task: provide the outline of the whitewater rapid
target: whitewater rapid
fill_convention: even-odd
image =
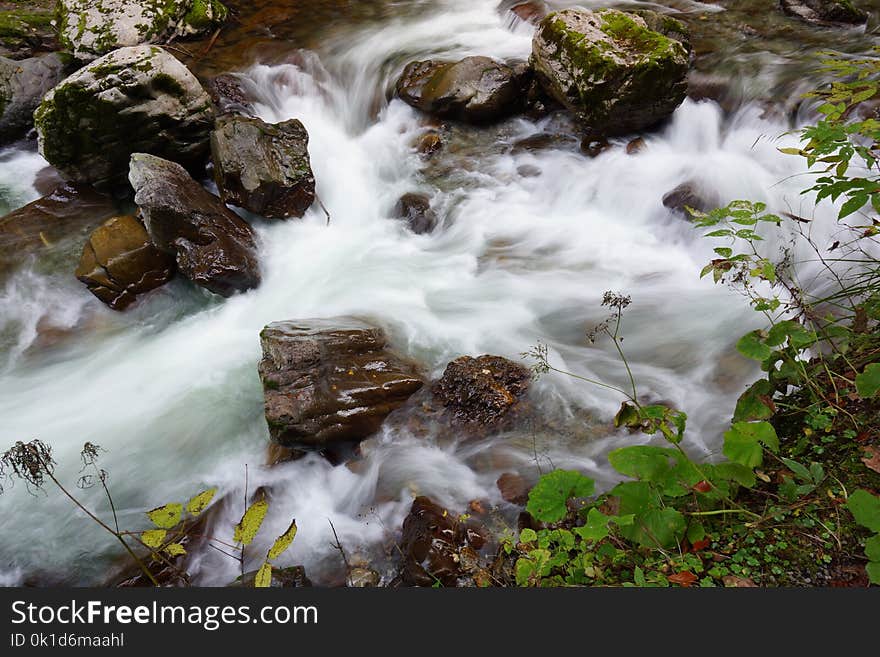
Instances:
[[[99,444],[123,525],[142,527],[142,511],[213,485],[234,500],[214,531],[226,539],[241,512],[246,463],[249,489],[270,486],[273,504],[261,548],[295,516],[300,532],[282,564],[302,564],[316,581],[339,566],[328,519],[351,554],[380,552],[392,539],[416,492],[461,511],[473,498],[503,505],[494,481],[505,470],[533,474],[539,463],[579,469],[605,483],[613,478],[603,455],[616,446],[644,438],[607,431],[508,435],[474,443],[385,432],[374,439],[357,471],[313,457],[264,469],[267,438],[258,370],[260,329],[274,320],[357,315],[385,327],[395,347],[436,375],[457,355],[491,353],[516,359],[539,341],[547,343],[554,365],[591,377],[623,384],[626,372],[608,343],[587,344],[584,331],[607,316],[599,301],[607,289],[632,295],[624,320],[623,342],[642,396],[673,403],[690,414],[688,447],[706,459],[718,454],[721,430],[753,369],[731,356],[736,338],[763,323],[743,297],[698,276],[716,246],[660,204],[664,193],[693,178],[728,200],[748,197],[782,209],[810,202],[800,195],[800,161],[776,151],[797,138],[776,139],[791,126],[762,117],[759,107],[747,106],[730,118],[714,103],[685,101],[666,128],[645,136],[646,148],[627,156],[622,139],[594,160],[566,149],[511,152],[513,143],[551,128],[546,121],[514,119],[492,130],[492,148],[463,150],[445,174],[425,174],[426,163],[411,146],[427,128],[423,116],[397,100],[377,104],[406,60],[425,56],[527,58],[532,27],[498,16],[496,0],[445,1],[434,13],[375,25],[288,64],[256,65],[240,73],[267,122],[296,117],[307,126],[318,195],[331,216],[330,223],[317,203],[302,220],[257,224],[264,275],[260,289],[223,301],[176,281],[122,316],[104,308],[68,271],[49,276],[25,265],[0,292],[0,330],[14,332],[13,345],[0,358],[0,446],[36,437],[53,446],[62,480],[76,482],[79,450],[85,440]],[[20,484],[0,495],[3,531],[0,535],[0,583],[16,583],[29,575],[76,583],[98,582],[115,545],[53,490],[31,496]],[[535,384],[536,399],[546,412],[575,427],[586,414],[605,424],[622,400],[612,392],[550,374]],[[409,190],[429,193],[443,225],[431,235],[414,235],[390,215],[398,197]],[[0,161],[0,184],[13,188],[21,201],[38,197],[32,184],[42,161],[35,154],[18,152]],[[194,570],[198,583],[224,585],[236,575],[237,564],[213,552],[204,552]],[[85,320],[87,328],[42,354],[27,351],[40,322],[71,329]],[[98,490],[79,492],[102,518],[109,512]],[[768,250],[786,241],[783,234],[770,237]]]

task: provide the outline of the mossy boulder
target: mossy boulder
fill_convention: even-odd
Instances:
[[[300,121],[293,119],[276,124],[269,124],[260,119],[233,115],[219,117],[211,137],[211,149],[214,166],[214,178],[224,202],[244,208],[263,217],[282,219],[293,217],[302,217],[315,200],[315,179],[311,168],[308,150],[308,133]]]
[[[524,109],[530,72],[527,66],[511,66],[487,57],[477,56],[454,62],[445,62],[430,60],[412,62],[406,66],[396,85],[396,93],[405,102],[418,109],[439,116],[470,123],[485,123],[504,118]]]
[[[866,12],[857,7],[851,0],[781,0],[781,7],[785,13],[810,23],[819,24],[846,24],[857,25],[864,24],[867,20]]]
[[[175,36],[186,36],[204,33],[222,23],[228,14],[226,8],[218,0],[58,0],[58,29],[62,45],[80,59],[90,60],[120,47],[160,42]]]
[[[87,286],[90,292],[114,310],[123,310],[132,304],[138,296],[161,286],[172,278],[175,268],[174,258],[158,250],[152,242],[144,226],[134,216],[124,215],[111,218],[95,230],[84,247],[79,265],[75,273],[76,277]]]
[[[687,91],[686,77],[689,66],[688,48],[678,21],[668,24],[661,17],[648,15],[648,19],[637,14],[608,9],[593,11],[582,9],[568,9],[548,15],[541,23],[533,39],[531,63],[540,82],[550,96],[577,114],[588,134],[606,136],[619,135],[647,128],[665,119],[683,102]]]
[[[116,50],[95,61],[65,79],[46,95],[34,115],[41,154],[67,178],[106,187],[125,181],[130,155],[135,152],[151,153],[193,168],[205,162],[214,116],[210,98],[193,74],[171,54],[156,46],[136,46]]]
[[[25,134],[33,125],[33,112],[39,105],[44,95],[65,77],[68,67],[68,57],[60,53],[51,53],[41,56],[17,61],[0,56],[0,144],[13,140]]]

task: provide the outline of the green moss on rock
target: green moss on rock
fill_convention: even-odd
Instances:
[[[605,135],[620,134],[648,127],[669,115],[683,101],[686,91],[685,77],[688,69],[688,53],[682,42],[649,28],[642,16],[610,9],[597,11],[570,9],[551,14],[542,21],[534,38],[531,62],[542,84],[548,92],[563,104],[579,114],[589,131]]]

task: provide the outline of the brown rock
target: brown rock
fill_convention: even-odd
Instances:
[[[442,148],[443,144],[440,134],[434,131],[431,131],[422,136],[419,140],[416,146],[416,150],[422,155],[429,156]]]
[[[496,484],[504,500],[510,503],[523,506],[527,503],[528,499],[529,487],[524,478],[520,475],[513,473],[504,473],[498,479]]]
[[[429,198],[426,194],[406,193],[399,199],[393,211],[393,216],[400,219],[405,219],[413,233],[422,234],[431,232],[436,226],[438,219],[431,207]]]
[[[335,444],[362,440],[376,431],[390,412],[399,407],[424,384],[413,366],[386,349],[386,338],[383,330],[352,318],[335,318],[328,320],[312,320],[276,322],[266,327],[261,334],[263,358],[258,368],[264,387],[266,417],[272,439],[281,445],[309,449],[324,449]]]
[[[719,206],[720,201],[718,194],[713,191],[704,189],[697,181],[690,180],[681,184],[663,196],[662,202],[663,206],[684,217],[688,218],[687,206],[705,213]]]
[[[206,85],[206,90],[211,98],[218,115],[234,114],[250,117],[255,116],[252,100],[245,90],[241,79],[232,74],[225,73],[210,79]]]
[[[128,215],[112,218],[96,229],[84,247],[80,263],[75,272],[76,277],[88,287],[89,291],[114,310],[123,310],[134,302],[137,296],[161,286],[173,277],[175,265],[172,257],[159,251],[153,244],[145,228],[136,218]]]
[[[432,388],[433,395],[461,422],[490,425],[502,418],[508,411],[518,403],[519,399],[526,391],[531,380],[531,373],[527,368],[499,356],[484,355],[477,358],[463,356],[450,363],[441,378]]]
[[[293,119],[276,124],[268,124],[257,118],[229,115],[219,118],[211,135],[211,149],[214,166],[214,178],[223,201],[246,209],[263,217],[283,219],[291,217],[302,217],[315,200],[315,182],[308,151],[308,133],[300,121]]]
[[[467,57],[459,62],[445,62],[432,60],[412,62],[406,66],[396,85],[396,93],[403,101],[424,112],[469,123],[487,123],[501,119],[522,110],[525,105],[526,90],[531,78],[531,70],[526,66],[511,66],[487,57]]]
[[[190,280],[214,293],[226,296],[257,287],[261,281],[254,232],[248,224],[189,176],[185,169],[176,163],[143,153],[135,153],[131,160],[129,179],[135,191],[135,202],[140,207],[147,230],[158,249],[175,256],[179,271]]]
[[[82,245],[93,229],[109,218],[117,214],[118,210],[112,199],[96,192],[89,186],[70,183],[59,187],[52,193],[10,213],[0,219],[0,285],[6,276],[32,256],[52,268],[57,268],[69,272],[75,268],[82,249]]]
[[[643,137],[639,137],[632,140],[627,144],[626,149],[626,153],[629,155],[633,155],[643,151],[646,147],[646,143]]]

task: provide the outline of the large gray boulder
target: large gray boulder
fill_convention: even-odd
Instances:
[[[578,115],[588,134],[607,136],[623,134],[647,128],[669,116],[684,100],[687,90],[686,76],[689,65],[688,47],[673,35],[686,30],[677,20],[649,15],[645,16],[608,9],[593,11],[582,9],[567,9],[549,15],[541,22],[534,36],[531,63],[540,82],[549,95]]]
[[[57,13],[59,36],[62,45],[78,58],[84,60],[94,59],[117,48],[160,42],[175,36],[184,36],[202,33],[222,23],[227,15],[227,9],[217,0],[59,0]]]
[[[397,356],[387,348],[383,330],[356,319],[343,317],[334,319],[274,322],[260,333],[263,356],[259,369],[264,389],[266,417],[272,439],[283,446],[322,450],[342,443],[359,441],[376,432],[388,414],[402,404],[424,384],[414,366]]]
[[[34,115],[41,154],[67,178],[103,186],[124,182],[131,154],[137,152],[151,153],[195,168],[206,159],[214,116],[210,98],[193,74],[171,54],[156,46],[134,46],[113,51],[65,79],[46,95]]]
[[[228,296],[257,287],[261,279],[254,233],[250,226],[198,183],[179,164],[147,154],[137,153],[131,157],[129,180],[135,191],[135,203],[139,206],[148,232],[155,246],[161,251],[175,256],[178,270],[190,280],[216,294]]]
[[[260,119],[233,115],[219,117],[211,137],[211,149],[214,166],[214,178],[224,202],[241,207],[268,218],[302,217],[315,200],[315,183],[308,152],[308,133],[300,121],[293,119],[277,124],[268,124]]]
[[[470,123],[486,123],[512,115],[525,107],[526,91],[531,76],[527,66],[513,66],[482,56],[466,58],[457,62],[444,62],[432,60],[412,62],[406,66],[396,85],[396,93],[405,102],[423,111],[443,117]]]
[[[844,24],[857,25],[864,24],[867,20],[867,14],[856,6],[851,0],[781,0],[781,9],[787,14],[813,24]]]
[[[139,296],[164,284],[172,278],[175,270],[174,258],[170,255],[159,251],[152,242],[144,226],[133,216],[124,215],[111,218],[93,231],[83,250],[75,275],[98,298],[114,310],[123,310],[132,304]]]
[[[25,134],[33,125],[33,113],[40,103],[44,95],[66,76],[69,58],[59,53],[52,53],[42,56],[17,61],[0,56],[0,144],[13,140]]]

